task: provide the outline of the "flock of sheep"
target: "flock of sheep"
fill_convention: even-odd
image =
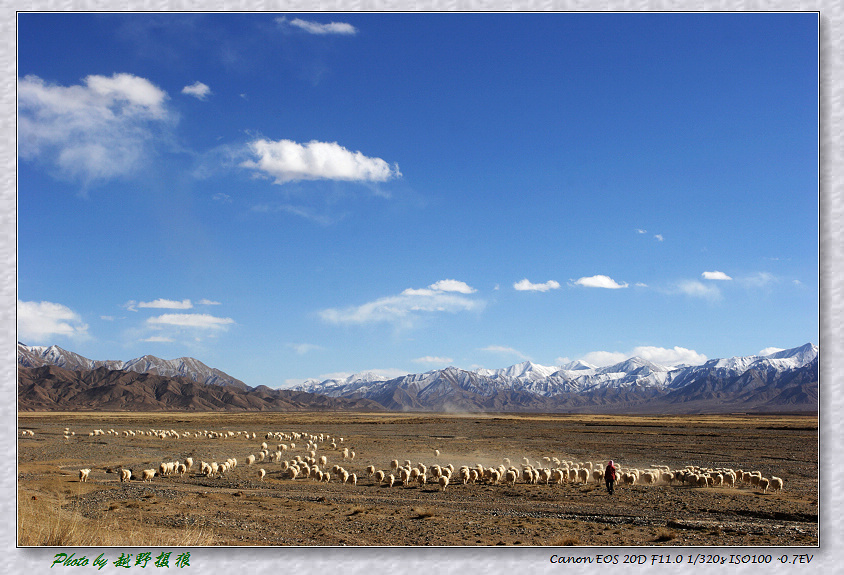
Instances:
[[[517,467],[506,457],[498,466],[466,465],[413,463],[409,460],[391,460],[389,469],[377,469],[372,463],[363,469],[374,485],[401,486],[434,484],[443,491],[451,484],[513,485],[517,483],[550,485],[603,483],[604,464],[590,461],[578,462],[545,456],[533,462],[525,456]],[[267,432],[258,449],[242,458],[248,467],[264,463],[254,474],[263,482],[268,473],[268,464],[277,464],[277,471],[269,467],[277,479],[293,481],[307,479],[324,483],[333,481],[354,486],[358,484],[358,475],[338,464],[329,467],[329,456],[342,458],[342,464],[351,466],[356,456],[354,449],[343,446],[344,439],[323,433],[287,432]],[[773,476],[766,478],[758,471],[751,472],[726,468],[703,468],[691,465],[673,470],[663,465],[652,465],[647,468],[616,468],[617,486],[680,484],[693,487],[724,487],[737,488],[744,485],[765,492],[783,490],[783,478]],[[120,435],[124,437],[191,438],[256,440],[256,432],[238,431],[183,431],[151,429],[122,431],[95,429],[88,436]],[[163,462],[157,468],[143,469],[140,478],[147,483],[156,476],[163,477],[178,475],[182,477],[191,473],[195,463],[192,457],[185,457],[183,461],[175,460]],[[207,477],[222,477],[236,469],[239,462],[234,456],[222,461],[198,462],[198,474]],[[131,469],[119,468],[120,482],[130,481],[133,477]],[[88,481],[91,468],[79,469],[79,481]],[[302,453],[288,457],[297,447],[298,441]],[[65,428],[64,436],[66,440],[75,433]],[[440,458],[440,450],[433,450],[434,459]],[[275,443],[274,449],[269,448],[268,441]],[[32,434],[24,429],[24,435]]]

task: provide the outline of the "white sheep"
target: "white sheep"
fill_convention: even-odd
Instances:
[[[120,482],[126,482],[131,480],[132,474],[131,470],[130,469],[122,468],[120,471]]]
[[[81,469],[79,470],[79,474],[80,482],[87,482],[91,469],[89,468],[84,468],[86,469]]]
[[[151,481],[155,475],[156,472],[155,469],[146,469],[142,471],[142,479],[144,482]]]
[[[448,485],[449,484],[449,480],[448,476],[442,474],[439,478],[438,482],[440,490],[440,491],[444,491]]]
[[[774,491],[781,491],[783,488],[783,483],[784,485],[783,479],[775,476],[770,477],[770,483],[769,487]]]
[[[260,480],[263,481],[266,474],[266,473],[265,469],[261,468],[258,473]]]
[[[768,488],[770,484],[770,480],[766,478],[760,478],[758,484],[759,489],[764,493],[766,493]]]

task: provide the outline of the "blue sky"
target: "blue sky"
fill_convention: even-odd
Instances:
[[[193,356],[252,385],[284,386],[305,379],[372,370],[398,375],[455,365],[466,369],[504,367],[524,360],[555,366],[578,358],[604,366],[635,354],[664,363],[693,362],[818,342],[818,34],[816,14],[377,14],[373,13],[115,14],[22,14],[18,18],[18,339],[30,345],[59,345],[93,359]]]

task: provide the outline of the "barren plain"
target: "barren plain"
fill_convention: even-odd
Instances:
[[[301,413],[232,413],[30,412],[18,414],[18,546],[222,545],[235,546],[662,546],[818,546],[818,421],[816,415],[709,415],[669,416],[359,413],[330,411]],[[623,468],[647,468],[658,465],[741,469],[784,478],[784,491],[765,493],[748,485],[700,488],[679,484],[617,486],[614,496],[596,482],[552,484],[463,484],[454,478],[444,491],[432,483],[388,486],[377,482],[364,471],[369,464],[390,474],[390,461],[459,466],[497,466],[507,458],[518,467],[526,456],[533,466],[552,458],[605,465],[610,458]],[[265,438],[268,432],[323,434],[336,439],[336,449],[327,440],[317,445],[316,455],[357,474],[357,485],[287,478],[280,463],[267,460],[247,465],[247,455],[257,455],[266,440],[271,454],[282,441]],[[140,481],[141,470],[189,457],[196,461],[190,473]],[[222,461],[234,457],[239,464],[219,478],[199,475],[199,461]],[[308,456],[305,438],[283,455],[284,460]],[[137,433],[152,430],[176,430],[182,437],[156,437]],[[201,431],[235,432],[227,438],[194,437]],[[118,468],[132,469],[132,481],[120,483]],[[80,468],[91,468],[89,482],[79,481]],[[354,459],[343,459],[342,448],[355,452]],[[90,436],[95,429],[115,432]],[[65,427],[75,434],[65,439]]]

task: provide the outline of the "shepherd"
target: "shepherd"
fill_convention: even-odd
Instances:
[[[612,460],[610,460],[605,470],[604,477],[608,493],[611,495],[614,493],[614,483],[616,480],[616,470],[617,468]]]

